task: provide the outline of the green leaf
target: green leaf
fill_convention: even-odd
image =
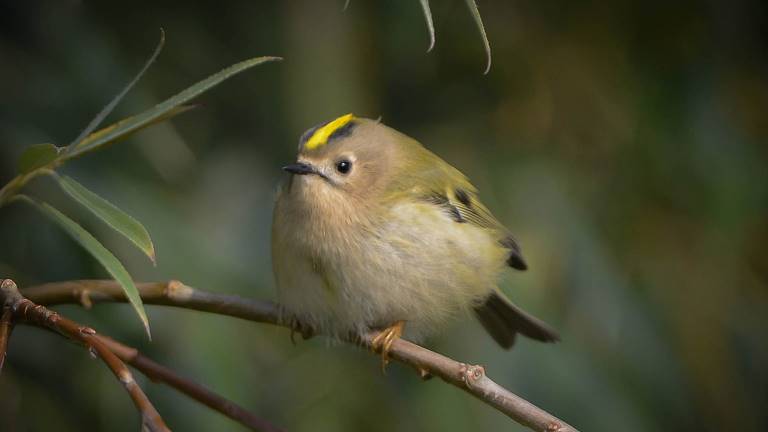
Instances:
[[[147,316],[137,288],[127,271],[117,258],[102,245],[96,238],[70,218],[45,202],[38,202],[24,196],[25,200],[33,204],[61,227],[96,259],[122,287],[129,301],[138,315],[145,328],[147,335],[151,338],[150,330]]]
[[[18,162],[18,168],[19,174],[26,174],[38,168],[45,166],[55,160],[59,155],[59,148],[52,144],[48,143],[43,143],[30,146],[21,155]]]
[[[141,114],[123,119],[111,125],[97,131],[85,138],[82,142],[100,141],[105,140],[94,146],[82,149],[76,149],[67,153],[62,154],[62,159],[66,160],[81,155],[85,153],[126,139],[135,133],[140,131],[155,124],[160,123],[197,107],[196,105],[183,105],[173,108],[162,115],[145,122],[138,126],[126,131],[121,132],[115,135],[115,131],[124,128],[125,126],[135,122],[137,118]]]
[[[143,225],[135,219],[112,204],[86,188],[75,180],[69,177],[55,176],[64,191],[102,220],[133,243],[155,263],[155,252],[153,244],[149,234]]]
[[[426,52],[430,52],[434,48],[435,42],[435,32],[431,10],[430,9],[429,0],[420,0],[423,11],[428,29],[430,39],[430,43]]]
[[[467,5],[469,9],[480,32],[484,47],[487,59],[487,63],[486,68],[483,74],[487,74],[490,70],[491,66],[491,49],[482,20],[481,16],[479,12],[477,4],[475,0],[466,0]]]
[[[231,77],[250,68],[266,62],[280,60],[278,57],[258,57],[235,64],[197,83],[150,109],[127,119],[114,124],[88,136],[76,145],[74,149],[67,154],[65,158],[70,158],[123,138],[132,133],[155,122],[165,119],[170,112]]]
[[[153,53],[142,68],[132,80],[98,113],[72,143],[71,145],[75,145],[87,136],[112,112],[115,107],[130,90],[140,79],[154,62],[164,46],[165,40],[165,32],[161,27],[160,32],[160,39]]]

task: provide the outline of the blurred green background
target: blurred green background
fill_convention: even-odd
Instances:
[[[463,0],[432,1],[438,43],[431,54],[421,8],[416,0],[356,1],[343,13],[341,0],[209,2],[4,1],[0,1],[0,183],[11,179],[22,148],[40,141],[66,145],[132,76],[155,46],[161,26],[168,36],[165,50],[147,75],[110,118],[114,120],[141,111],[231,63],[256,55],[280,55],[285,61],[260,66],[223,84],[197,101],[202,107],[113,147],[68,164],[62,170],[144,222],[154,239],[159,261],[156,269],[126,242],[65,197],[50,180],[39,179],[28,189],[79,220],[122,259],[136,280],[179,279],[200,289],[274,299],[269,250],[272,202],[282,165],[292,160],[299,135],[310,126],[348,112],[376,118],[412,136],[465,172],[481,190],[485,202],[521,241],[531,270],[507,275],[502,288],[521,305],[559,328],[563,342],[549,346],[522,339],[511,352],[501,351],[469,316],[429,342],[427,346],[464,361],[484,364],[495,380],[584,431],[768,431],[768,54],[768,5],[761,1],[479,1],[494,54],[493,70],[485,77],[481,42]],[[142,349],[147,354],[291,431],[524,430],[501,414],[438,380],[422,383],[411,370],[395,364],[382,376],[377,358],[349,346],[329,346],[321,337],[291,345],[287,330],[206,314],[148,306],[154,338],[150,344],[128,306],[111,304],[86,311],[71,305],[57,310]],[[108,370],[77,346],[41,330],[18,327],[0,381],[0,431],[87,430],[136,431],[139,422],[130,400]],[[0,274],[25,286],[57,280],[107,277],[98,264],[52,223],[28,207],[15,205],[0,209]],[[242,427],[170,390],[140,378],[148,394],[174,430],[240,431]]]

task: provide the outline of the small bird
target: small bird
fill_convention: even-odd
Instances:
[[[497,279],[506,266],[519,270],[528,268],[516,241],[479,200],[477,190],[461,172],[425,148],[417,141],[375,120],[360,118],[348,114],[310,129],[300,138],[297,161],[282,168],[292,175],[279,191],[274,210],[272,232],[272,259],[280,304],[301,326],[338,338],[380,330],[372,346],[380,353],[385,365],[392,342],[402,336],[417,342],[441,329],[450,318],[471,309],[495,341],[505,349],[512,348],[517,333],[542,342],[555,342],[559,336],[548,325],[517,307],[497,289]]]

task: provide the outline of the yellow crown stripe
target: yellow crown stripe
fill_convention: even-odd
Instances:
[[[305,144],[305,149],[309,150],[313,150],[326,144],[329,138],[335,131],[349,123],[354,117],[351,113],[340,117],[330,122],[316,131]]]

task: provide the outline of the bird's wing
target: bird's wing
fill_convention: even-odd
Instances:
[[[437,206],[445,212],[457,223],[467,223],[490,231],[497,239],[500,245],[511,252],[507,261],[510,267],[521,270],[527,269],[527,265],[523,259],[520,247],[506,228],[499,222],[479,199],[477,190],[460,171],[435,156],[436,161],[432,160],[429,168],[416,170],[415,173],[419,178],[411,184],[422,185],[417,187],[412,187],[408,190],[418,199],[424,200]]]

